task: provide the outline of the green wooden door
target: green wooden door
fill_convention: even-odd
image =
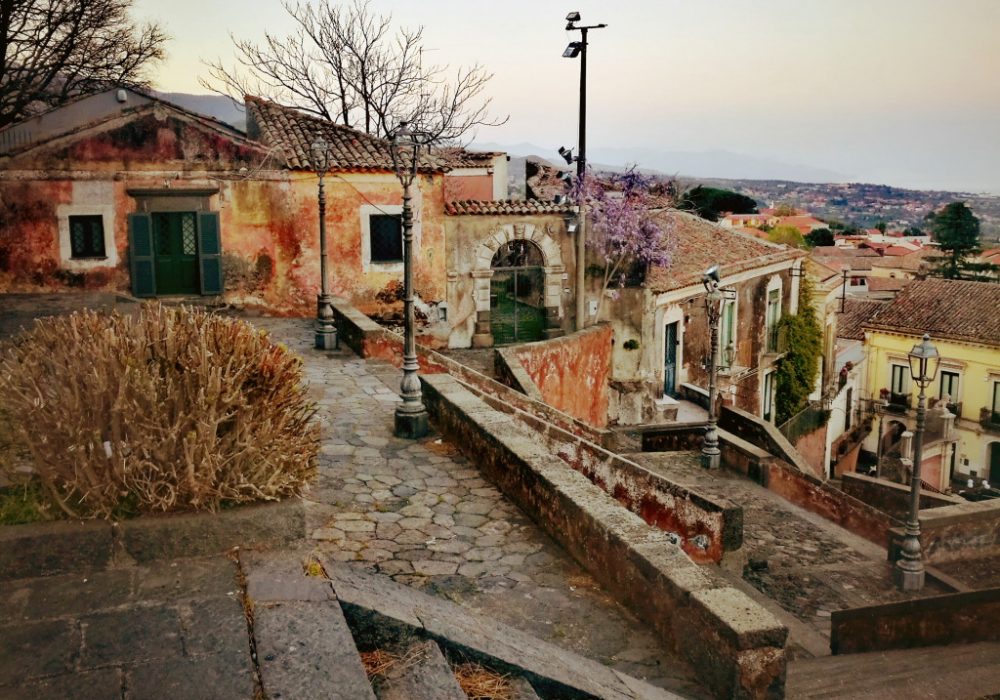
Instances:
[[[200,294],[197,219],[195,212],[161,212],[152,214],[156,291],[157,295],[184,294]]]

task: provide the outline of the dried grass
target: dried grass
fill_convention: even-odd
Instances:
[[[315,475],[319,431],[311,421],[315,409],[307,399],[299,359],[244,322],[186,308],[169,308],[145,304],[136,316],[106,315],[88,311],[39,321],[0,357],[0,392],[13,416],[17,436],[30,455],[32,466],[50,498],[72,517],[113,517],[120,514],[199,509],[215,510],[224,504],[279,499],[297,494]]]
[[[513,696],[510,681],[508,677],[490,670],[477,663],[468,662],[459,665],[454,668],[456,678],[460,686],[470,700],[511,700]]]
[[[361,652],[360,655],[361,660],[369,679],[383,676],[400,661],[402,657],[391,652],[381,649],[376,649],[371,651]]]

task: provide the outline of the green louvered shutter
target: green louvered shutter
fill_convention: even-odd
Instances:
[[[219,216],[218,212],[202,212],[198,214],[199,228],[199,255],[201,290],[202,295],[221,295],[224,289],[224,285],[221,256],[221,242]]]
[[[136,213],[128,215],[129,251],[132,291],[135,297],[150,297],[156,295],[155,267],[153,255],[153,246],[151,220],[150,215],[145,213]]]

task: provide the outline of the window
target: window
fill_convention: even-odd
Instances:
[[[69,217],[71,258],[75,259],[88,258],[106,258],[106,254],[104,236],[103,219],[102,215],[75,215]]]
[[[890,400],[890,404],[897,406],[909,407],[910,399],[910,382],[909,367],[905,365],[892,364],[891,369]]]
[[[769,372],[764,375],[763,405],[762,418],[767,421],[772,421],[773,403],[773,372]]]
[[[778,326],[781,316],[781,289],[771,289],[768,291],[766,317],[767,341],[767,350],[775,353],[778,349]]]
[[[949,398],[948,408],[951,412],[956,413],[960,400],[959,396],[960,386],[960,376],[958,372],[943,370],[940,373],[939,399],[943,399],[947,395]]]
[[[736,330],[736,300],[726,300],[723,305],[720,328],[720,339],[719,343],[720,357],[720,365],[724,366],[728,366],[727,357],[727,349],[732,347],[735,352]]]
[[[369,218],[370,241],[370,262],[375,263],[397,263],[403,261],[403,251],[401,217],[397,215],[373,214]]]
[[[1000,381],[993,382],[993,390],[991,414],[991,421],[994,423],[1000,423]]]

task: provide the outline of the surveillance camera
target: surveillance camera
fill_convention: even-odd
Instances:
[[[566,19],[569,22],[576,22],[580,21],[581,17],[579,11],[574,11],[567,14]]]

